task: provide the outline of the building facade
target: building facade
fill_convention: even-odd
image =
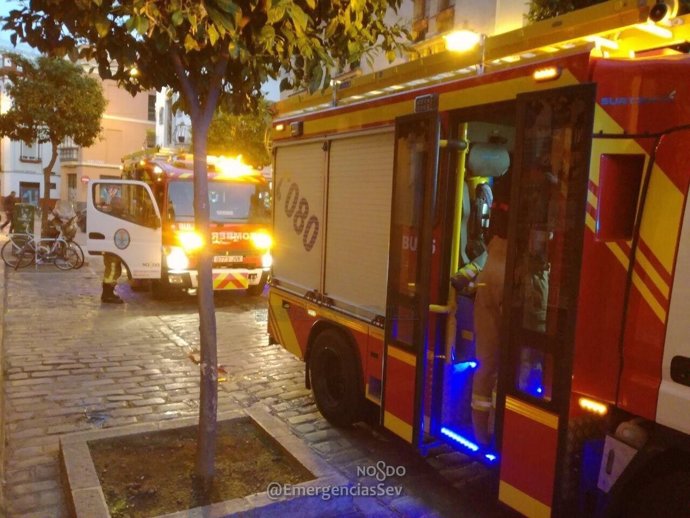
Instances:
[[[332,75],[337,78],[340,74],[349,75],[353,72],[367,74],[386,68],[398,65],[415,58],[430,54],[445,49],[442,36],[454,30],[465,29],[481,34],[489,35],[507,32],[522,27],[526,22],[525,16],[529,9],[529,2],[522,0],[403,0],[397,13],[390,12],[385,19],[389,24],[397,23],[411,29],[415,38],[414,48],[417,53],[409,56],[399,56],[390,64],[385,57],[379,53],[369,61],[363,59],[360,69],[354,71],[348,70],[336,71]],[[302,91],[289,90],[280,93],[280,98],[284,99]]]
[[[123,156],[155,143],[155,92],[143,93],[133,97],[113,81],[103,81],[102,85],[107,104],[106,109],[101,121],[102,133],[94,145],[87,148],[81,148],[68,140],[59,146],[58,160],[51,175],[50,198],[72,201],[76,207],[82,206],[86,199],[86,186],[89,179],[120,177],[120,163]],[[4,196],[15,190],[22,202],[37,205],[43,193],[43,168],[48,165],[50,157],[50,143],[24,143],[4,137],[0,142],[0,194]],[[0,75],[0,112],[4,113],[12,106],[12,100],[7,91],[7,78]],[[6,51],[0,50],[0,69],[14,66]]]

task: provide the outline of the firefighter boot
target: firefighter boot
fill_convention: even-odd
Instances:
[[[115,285],[104,283],[102,285],[102,290],[101,301],[105,303],[112,303],[119,304],[123,303],[122,299],[121,299],[114,293]]]

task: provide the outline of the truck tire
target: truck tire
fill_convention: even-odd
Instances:
[[[339,427],[348,427],[359,420],[363,406],[363,393],[360,380],[360,370],[355,352],[341,333],[333,329],[328,329],[318,335],[312,347],[309,362],[312,388],[317,407],[323,416],[332,424]]]
[[[166,271],[160,280],[151,280],[151,289],[152,297],[156,300],[162,300],[167,298],[171,295],[172,291],[171,287],[167,279],[167,272]]]
[[[149,290],[150,286],[150,281],[145,279],[129,279],[129,283],[130,287],[133,292],[145,292]]]
[[[255,285],[252,285],[247,288],[247,295],[252,296],[257,296],[262,294],[267,283],[268,278],[268,274],[263,273],[259,283]]]

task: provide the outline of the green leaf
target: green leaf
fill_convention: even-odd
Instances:
[[[306,31],[309,22],[309,18],[305,12],[299,7],[295,5],[289,11],[289,15],[293,22],[298,33],[302,33]]]
[[[219,38],[219,34],[214,25],[209,25],[207,31],[210,43],[214,46]]]
[[[189,34],[187,34],[185,38],[184,45],[186,51],[199,50],[200,48],[197,41]]]
[[[107,19],[103,19],[101,20],[97,20],[94,24],[99,37],[104,37],[107,35],[110,28],[110,23]]]
[[[143,35],[147,34],[149,25],[148,20],[147,18],[143,17],[138,17],[136,25],[136,29],[139,34]]]
[[[236,13],[241,11],[240,7],[231,0],[215,0],[215,4],[223,11],[229,14],[234,16]]]
[[[184,19],[183,14],[178,10],[177,10],[173,12],[171,17],[173,25],[177,27],[178,26],[179,26],[183,23]]]
[[[275,7],[271,7],[267,9],[267,24],[273,24],[277,23],[282,20],[285,16],[286,12],[285,8],[282,6]]]
[[[339,25],[339,22],[337,18],[333,18],[328,24],[325,32],[326,38],[330,38],[333,37]]]
[[[234,16],[231,16],[208,5],[207,7],[207,11],[212,22],[220,29],[219,34],[224,31],[229,32],[234,32],[236,28]]]

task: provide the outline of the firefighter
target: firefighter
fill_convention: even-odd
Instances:
[[[493,200],[488,231],[487,261],[477,278],[477,289],[475,301],[474,321],[477,367],[473,377],[472,394],[472,420],[475,440],[484,447],[491,443],[492,433],[490,418],[493,405],[492,399],[496,384],[499,358],[500,328],[507,247],[508,205],[510,194],[510,184],[508,175],[495,179],[493,190]]]
[[[121,259],[117,255],[106,252],[103,254],[104,266],[104,270],[102,284],[102,289],[101,302],[108,303],[122,304],[123,300],[114,292],[117,282],[122,272],[122,266]],[[114,216],[121,216],[124,211],[124,205],[120,196],[114,196],[111,200],[109,208],[109,213]]]

